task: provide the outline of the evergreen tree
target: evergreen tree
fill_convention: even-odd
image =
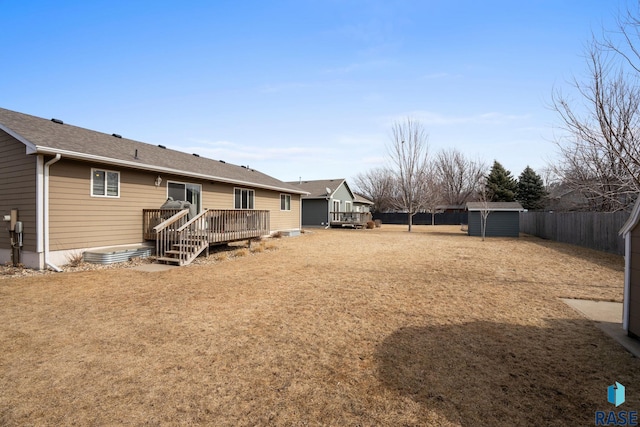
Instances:
[[[519,178],[517,187],[516,198],[522,205],[525,209],[534,210],[544,208],[544,198],[547,194],[544,188],[543,180],[534,170],[527,166],[520,175]]]
[[[493,202],[510,202],[515,201],[517,186],[517,181],[511,176],[511,172],[505,169],[498,161],[495,161],[488,176],[486,182],[486,186],[488,201]]]

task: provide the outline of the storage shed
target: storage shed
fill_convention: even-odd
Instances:
[[[638,199],[631,213],[629,218],[620,231],[619,234],[623,236],[625,241],[625,272],[623,302],[623,311],[622,326],[628,335],[636,338],[640,337],[640,228],[639,224],[640,218],[640,199]]]
[[[468,236],[482,236],[482,228],[481,215],[483,211],[488,211],[485,236],[488,237],[519,237],[519,214],[524,210],[520,203],[516,202],[468,202],[466,205],[468,212]]]

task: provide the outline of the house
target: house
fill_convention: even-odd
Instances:
[[[293,186],[309,194],[302,197],[302,226],[361,227],[371,218],[371,214],[362,208],[367,204],[364,200],[358,201],[346,181],[342,179],[335,179],[289,182]]]
[[[300,199],[305,191],[248,167],[235,165],[125,138],[117,134],[108,134],[69,125],[58,119],[45,119],[0,108],[0,211],[9,231],[0,241],[0,262],[5,263],[18,255],[21,263],[32,268],[55,268],[66,263],[71,255],[101,248],[119,248],[127,251],[155,241],[156,249],[169,252],[168,257],[180,258],[181,265],[214,243],[254,237],[282,230],[300,230]],[[158,210],[169,197],[194,207],[198,219],[188,217],[188,209]],[[180,246],[176,239],[187,238],[199,243]],[[194,223],[199,222],[207,231],[193,229]],[[166,232],[183,233],[169,236]]]
[[[355,212],[370,212],[374,204],[375,203],[360,194],[354,193],[353,207]]]
[[[628,335],[636,338],[640,337],[640,229],[639,225],[640,219],[640,198],[635,204],[629,218],[618,233],[624,237],[625,245],[625,270],[623,300],[623,311],[622,326]]]
[[[467,202],[466,206],[468,211],[468,236],[482,236],[482,213],[487,211],[485,237],[519,237],[519,214],[524,210],[520,203],[516,202]]]

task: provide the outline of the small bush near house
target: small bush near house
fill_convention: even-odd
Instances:
[[[255,244],[250,248],[251,252],[256,253],[260,253],[264,251],[265,251],[266,247],[265,246],[265,242],[260,242],[259,244]]]
[[[381,228],[382,222],[383,221],[379,220],[380,219],[374,221],[376,229],[377,228]]]
[[[375,223],[372,221],[368,221],[366,224],[366,228],[368,229],[372,229],[375,228]]]
[[[283,237],[283,236],[282,232],[278,231],[271,234],[272,239],[273,238],[279,238]]]
[[[79,251],[74,251],[66,256],[66,261],[67,261],[66,265],[72,267],[76,267],[84,263],[83,254],[83,252]]]
[[[239,257],[243,257],[249,255],[250,253],[249,249],[245,248],[240,248],[242,249],[239,249],[234,252],[234,256]]]
[[[218,261],[224,261],[228,259],[228,254],[225,252],[220,252],[215,255],[215,260]]]

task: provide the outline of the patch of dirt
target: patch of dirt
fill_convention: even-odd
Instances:
[[[0,282],[0,425],[188,424],[193,425],[592,425],[595,411],[609,408],[605,389],[616,380],[627,386],[627,402],[619,410],[639,408],[640,397],[631,387],[640,382],[640,362],[587,320],[560,301],[559,297],[622,301],[624,258],[526,236],[516,239],[480,239],[466,236],[458,227],[416,226],[411,234],[398,225],[369,230],[318,230],[298,237],[273,240],[270,250],[216,252],[188,267],[153,273],[121,268],[8,278]]]

